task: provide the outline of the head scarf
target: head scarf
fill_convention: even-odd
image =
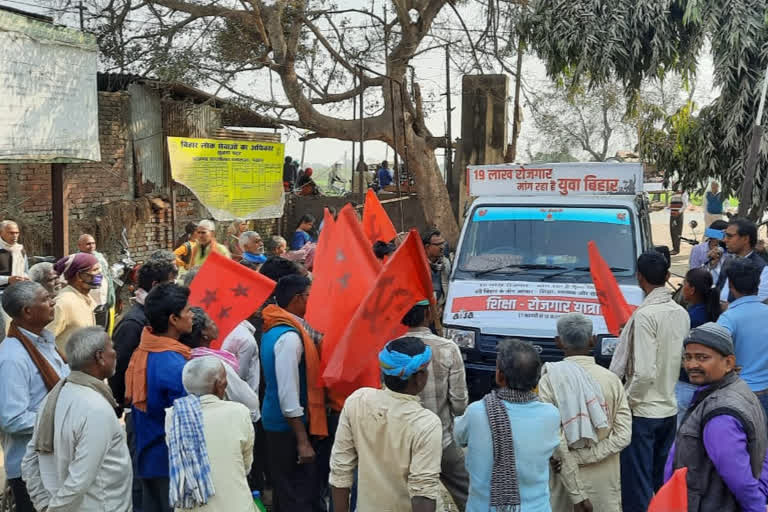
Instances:
[[[97,257],[89,253],[84,253],[80,252],[60,259],[55,263],[54,268],[59,275],[63,275],[66,280],[70,280],[79,273],[87,270],[98,263]]]
[[[379,354],[379,363],[382,371],[385,375],[398,377],[403,380],[407,380],[414,374],[426,367],[431,359],[432,352],[430,347],[426,346],[425,351],[421,353],[412,356],[388,349],[387,345]]]

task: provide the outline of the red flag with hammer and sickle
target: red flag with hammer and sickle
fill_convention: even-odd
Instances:
[[[400,320],[417,302],[433,297],[433,291],[430,272],[420,237],[413,229],[404,242],[385,265],[370,288],[365,298],[351,318],[338,319],[345,324],[344,332],[333,351],[323,373],[323,380],[327,386],[342,389],[357,379],[363,370],[377,362],[378,353],[388,341],[402,335],[406,330]]]
[[[371,245],[378,241],[390,242],[398,235],[392,222],[380,202],[376,194],[372,189],[368,189],[365,200],[363,214],[363,227],[366,235]]]
[[[202,307],[217,325],[219,333],[218,339],[211,343],[211,348],[218,349],[228,334],[240,323],[256,311],[274,291],[275,282],[267,277],[215,252],[211,251],[190,285],[189,305]]]
[[[328,363],[350,319],[369,291],[381,269],[381,264],[376,258],[352,207],[348,204],[340,212],[335,223],[330,215],[326,215],[318,244],[313,283],[308,301],[305,318],[310,325],[324,334],[321,352],[321,360],[323,367]],[[340,410],[346,397],[359,387],[379,387],[380,379],[378,365],[371,361],[357,379],[344,388],[330,387],[328,393],[331,405]]]
[[[315,329],[325,334],[323,352],[325,353],[329,342],[333,342],[334,324],[345,324],[362,301],[381,269],[381,264],[376,258],[351,205],[346,205],[339,213],[336,221],[329,224],[327,215],[318,243],[312,287],[308,301],[305,319]]]

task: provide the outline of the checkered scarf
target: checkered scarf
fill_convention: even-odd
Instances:
[[[513,403],[527,403],[538,400],[537,394],[504,388],[492,391],[484,397],[484,402],[492,435],[493,457],[490,497],[490,509],[499,512],[519,512],[521,508],[521,502],[512,432],[506,408],[502,401],[507,401]]]
[[[202,411],[199,397],[194,395],[188,396],[174,400],[172,421],[170,430],[167,434],[170,478],[169,496],[171,507],[189,509],[207,504],[208,500],[215,492],[211,476],[211,471],[203,429]]]

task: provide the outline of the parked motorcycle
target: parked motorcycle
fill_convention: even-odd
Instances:
[[[673,289],[673,300],[685,308],[687,305],[682,293],[683,285],[682,281],[677,287],[668,280],[668,285]],[[681,237],[681,240],[693,246],[697,245],[701,242],[696,232],[698,225],[697,220],[690,220],[689,225],[695,237],[691,238]],[[684,277],[673,273],[669,276],[684,279]]]
[[[683,241],[693,246],[699,245],[700,241],[695,231],[698,226],[697,220],[690,220],[689,225],[695,238],[680,237],[681,241]]]
[[[127,231],[124,227],[121,234],[121,240],[117,241],[120,247],[120,260],[111,265],[110,271],[114,283],[115,293],[115,316],[121,314],[124,306],[132,294],[135,283],[135,272],[136,262],[132,259],[127,238]]]

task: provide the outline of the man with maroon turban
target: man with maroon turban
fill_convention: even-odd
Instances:
[[[80,252],[63,258],[56,262],[54,268],[58,274],[64,278],[67,284],[59,293],[56,299],[53,322],[47,328],[54,334],[59,352],[63,354],[70,335],[78,328],[96,326],[94,311],[96,304],[90,295],[91,290],[99,289],[103,280],[102,270],[96,257],[89,253]]]

